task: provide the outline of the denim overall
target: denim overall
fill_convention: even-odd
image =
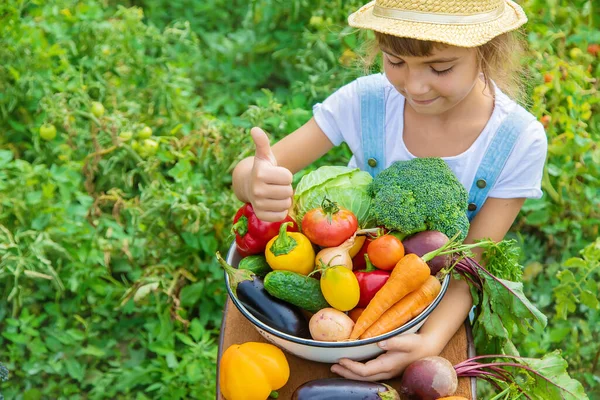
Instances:
[[[515,145],[519,136],[524,129],[535,118],[520,106],[517,106],[515,112],[504,120],[496,132],[487,150],[477,171],[469,192],[469,200],[467,214],[470,221],[474,218],[483,205],[502,170]],[[361,128],[363,152],[363,165],[358,165],[359,168],[368,172],[374,177],[386,167],[385,151],[385,106],[384,89],[386,77],[381,74],[376,74],[358,78],[358,85],[360,98]],[[469,314],[469,319],[473,323],[474,315],[473,307]]]
[[[516,143],[519,136],[526,126],[532,122],[534,117],[518,105],[516,111],[504,120],[496,132],[489,146],[477,171],[469,192],[469,201],[467,213],[469,220],[472,220],[483,205],[501,172]],[[358,165],[359,168],[368,172],[374,177],[386,167],[385,150],[385,109],[384,88],[386,79],[381,73],[358,78],[358,84],[360,99],[361,127],[363,154],[363,165]]]

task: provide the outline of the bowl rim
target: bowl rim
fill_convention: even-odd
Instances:
[[[445,294],[449,285],[450,279],[450,274],[446,275],[442,283],[440,292],[431,304],[417,316],[407,323],[396,329],[385,334],[366,339],[359,339],[351,341],[331,342],[318,341],[311,339],[300,338],[277,330],[267,325],[252,315],[237,298],[233,293],[230,286],[229,277],[226,272],[224,272],[226,287],[229,297],[240,312],[253,324],[257,327],[279,338],[299,344],[308,346],[326,348],[345,348],[362,346],[379,342],[392,337],[409,330],[420,323],[429,316],[441,301]],[[227,263],[237,268],[237,265],[233,265],[233,257],[237,252],[235,239],[229,248],[226,259]]]

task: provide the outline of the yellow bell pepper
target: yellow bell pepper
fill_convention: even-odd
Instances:
[[[307,275],[314,270],[315,253],[311,242],[306,236],[298,232],[287,232],[287,226],[292,223],[288,222],[281,225],[278,235],[271,239],[267,244],[265,254],[267,263],[274,270],[285,270],[295,272],[303,275]]]
[[[290,373],[289,365],[283,352],[275,346],[270,344],[257,342],[248,342],[240,345],[235,344],[230,346],[223,354],[220,363],[220,390],[226,400],[266,400],[274,390],[278,390],[287,383]]]

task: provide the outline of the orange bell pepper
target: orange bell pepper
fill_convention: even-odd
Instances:
[[[266,400],[274,390],[278,390],[287,383],[290,373],[289,365],[283,352],[274,345],[256,342],[249,342],[239,345],[232,345],[223,353],[220,363],[220,387],[222,395],[228,400]]]

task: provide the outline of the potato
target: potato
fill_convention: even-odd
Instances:
[[[354,321],[344,313],[334,308],[324,308],[313,315],[309,322],[309,328],[311,335],[314,340],[325,341],[336,341],[345,340],[349,338],[354,326]]]

